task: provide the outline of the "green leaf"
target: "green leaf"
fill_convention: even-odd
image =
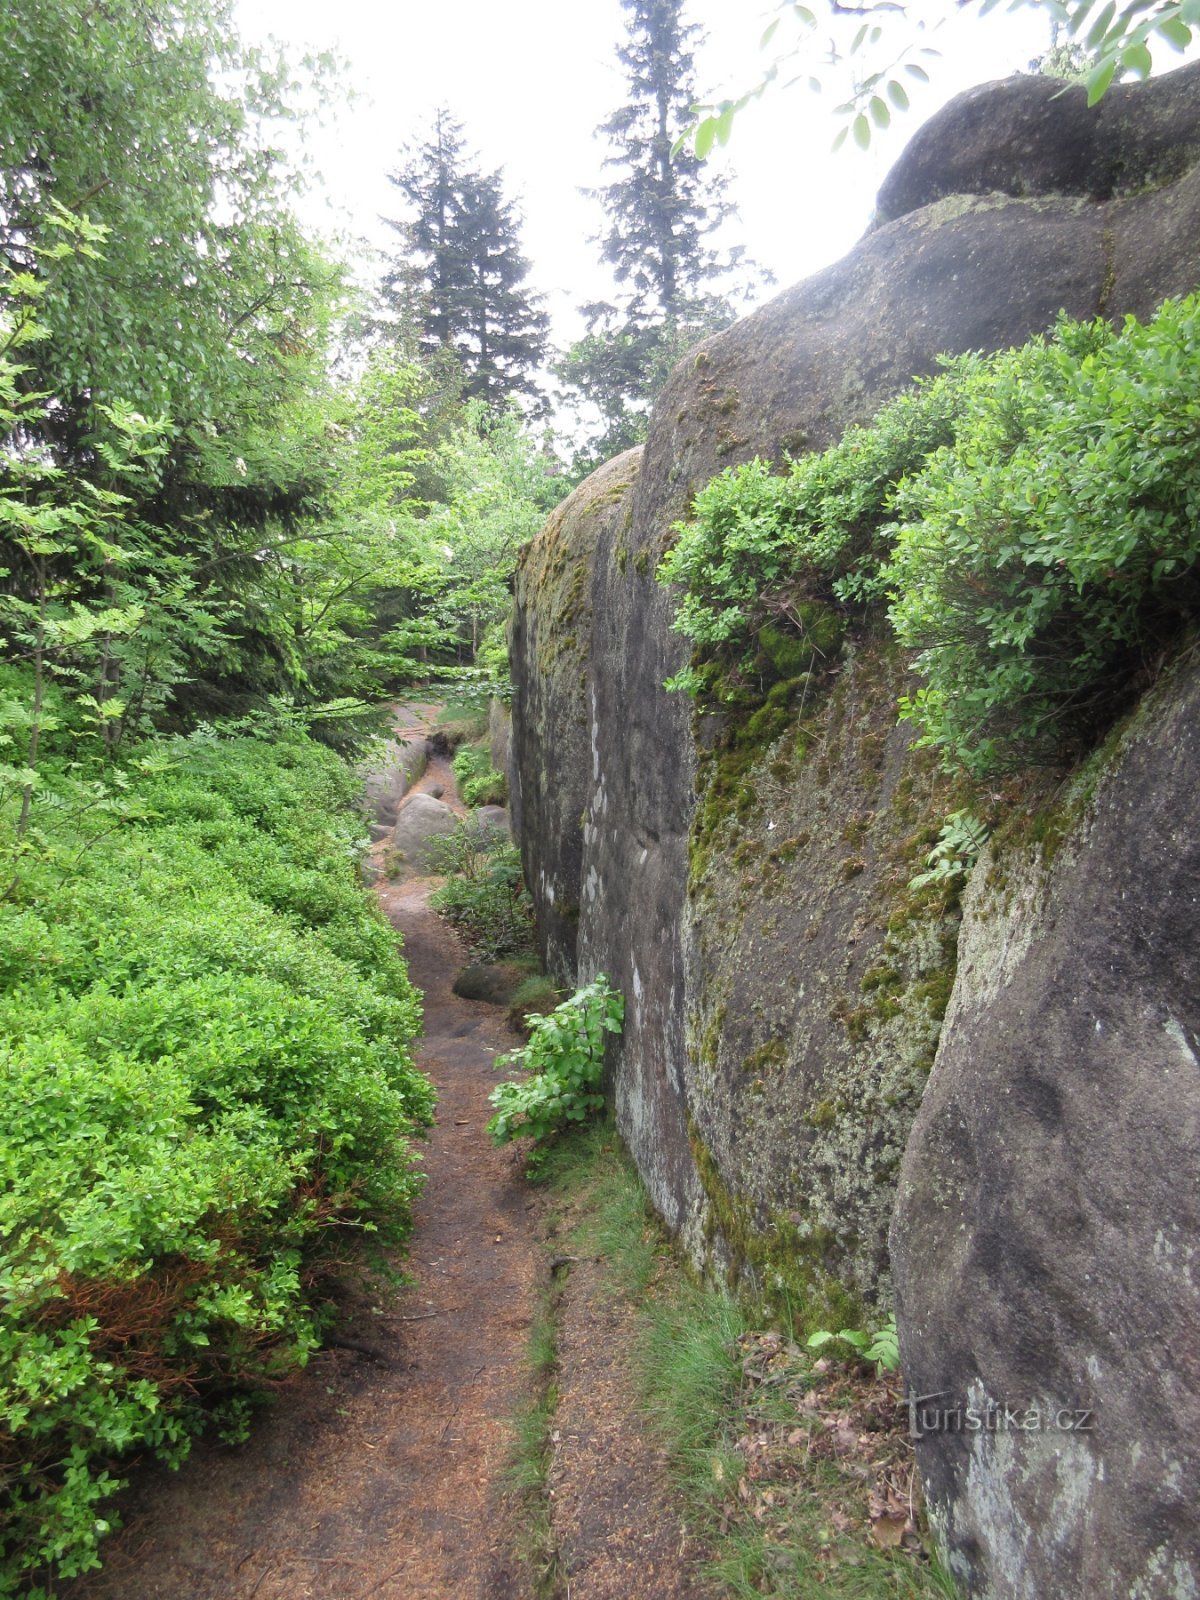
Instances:
[[[1186,50],[1190,45],[1193,37],[1192,29],[1177,16],[1173,16],[1165,19],[1157,25],[1157,31],[1174,48],[1178,50]]]
[[[852,126],[852,134],[856,144],[864,150],[869,147],[871,140],[870,124],[865,114],[859,113]]]
[[[1153,64],[1150,52],[1144,44],[1134,44],[1121,52],[1121,63],[1127,70],[1132,72],[1140,79],[1145,79],[1151,74]]]
[[[1073,37],[1078,36],[1094,6],[1096,0],[1083,0],[1083,3],[1069,6],[1069,16],[1067,24],[1068,34]]]
[[[1089,49],[1096,49],[1104,39],[1116,13],[1116,0],[1108,0],[1105,4],[1087,33],[1085,43]]]
[[[1110,58],[1095,68],[1089,75],[1087,80],[1088,102],[1089,107],[1094,106],[1104,95],[1113,81],[1118,63],[1115,58]]]

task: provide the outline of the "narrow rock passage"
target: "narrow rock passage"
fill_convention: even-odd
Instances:
[[[402,936],[414,982],[425,992],[425,1034],[417,1058],[439,1090],[438,1119],[425,1152],[427,1179],[411,1244],[412,1289],[383,1304],[351,1295],[335,1347],[318,1355],[238,1449],[203,1443],[177,1475],[149,1469],[124,1499],[125,1530],[107,1545],[105,1570],[67,1588],[74,1600],[392,1600],[421,1595],[447,1600],[506,1600],[523,1594],[523,1583],[509,1567],[495,1507],[508,1444],[507,1421],[519,1397],[538,1257],[533,1201],[513,1152],[494,1150],[484,1134],[494,1054],[516,1042],[496,1008],[454,997],[450,987],[465,958],[457,939],[426,905],[430,882],[381,883],[380,902]],[[435,760],[417,787],[454,789],[449,769]]]

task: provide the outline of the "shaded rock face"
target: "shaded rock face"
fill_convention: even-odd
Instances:
[[[540,536],[525,549],[518,568],[509,643],[514,690],[508,771],[513,832],[522,843],[526,879],[537,906],[540,953],[550,974],[562,984],[575,980],[582,877],[582,813],[587,800],[591,759],[589,733],[594,618],[593,577],[597,546],[602,537],[628,529],[630,491],[640,464],[641,450],[632,450],[597,470],[552,514]]]
[[[936,1064],[905,1156],[892,1238],[904,1368],[914,1393],[934,1396],[918,1453],[938,1531],[970,1593],[1010,1600],[1086,1594],[1104,1597],[1194,1596],[1200,1557],[1195,1495],[1200,1476],[1200,992],[1200,833],[1200,669],[1193,665],[1145,702],[1114,755],[1088,781],[1095,791],[1048,865],[1041,849],[1013,844],[979,864],[967,894],[956,986]],[[1039,1415],[1039,1427],[969,1430],[939,1422],[938,1409],[991,1405]]]
[[[515,813],[552,970],[561,982],[605,971],[626,996],[626,1026],[611,1063],[618,1120],[658,1209],[696,1260],[765,1292],[827,1301],[831,1314],[891,1298],[887,1235],[900,1167],[940,1035],[957,959],[956,919],[925,916],[907,890],[950,804],[931,767],[894,724],[894,696],[905,689],[905,664],[875,638],[848,636],[819,699],[757,749],[720,804],[719,731],[661,685],[687,662],[685,642],[671,631],[672,602],[652,574],[696,491],[725,466],[828,446],[947,352],[1007,347],[1069,315],[1143,316],[1200,282],[1200,67],[1119,98],[1102,138],[1077,140],[1078,107],[1034,78],[962,96],[926,128],[890,179],[881,223],[845,258],[683,359],[658,402],[639,467],[621,457],[579,488],[528,552],[519,581],[513,634]],[[1058,1276],[1054,1309],[1023,1290],[1024,1327],[1008,1307],[1004,1243],[1027,1157],[981,1114],[942,1224],[942,1253],[981,1248],[973,1283],[957,1278],[981,1352],[1015,1343],[1026,1375],[1083,1304],[1069,1360],[1106,1393],[1133,1371],[1115,1364],[1100,1320],[1141,1293],[1141,1234],[1122,1244],[1119,1212],[1103,1239],[1111,1257],[1081,1298]],[[1031,1534],[1005,1535],[1002,1505],[1024,1468],[1002,1439],[987,1460],[954,1439],[921,1446],[942,1527],[982,1593],[1079,1593],[1075,1582],[1023,1577],[1007,1553]],[[926,1300],[915,1252],[902,1282],[903,1325],[927,1387],[969,1381],[969,1339],[944,1375],[931,1353],[951,1314],[934,1289]],[[1167,1451],[1189,1471],[1168,1430],[1155,1442],[1144,1426],[1110,1456],[1086,1458],[1130,1487]],[[1056,1192],[1055,1096],[1045,1098],[1038,1199],[1063,1229],[1075,1215]],[[1091,1493],[1069,1467],[1043,1542],[1070,1545],[1070,1492]],[[1113,1099],[1105,1161],[1126,1171],[1135,1162]],[[1100,1593],[1173,1594],[1166,1578],[1104,1589]],[[1024,1495],[1052,1476],[1048,1457],[1033,1459]],[[1013,902],[1008,947],[1023,947],[1022,903]],[[1155,1421],[1166,1418],[1168,1385],[1159,1371]],[[1052,1365],[1039,1393],[1071,1388]],[[989,1314],[1005,1332],[993,1340],[980,1331]],[[1067,1162],[1063,1194],[1084,1180]],[[1012,143],[985,149],[987,127]],[[1143,1573],[1158,1545],[1142,1542]],[[1030,1255],[1029,1285],[1044,1267]],[[902,1219],[891,1249],[904,1252]]]
[[[876,639],[851,639],[802,723],[764,746],[723,803],[715,797],[724,761],[701,752],[701,809],[692,826],[688,893],[680,930],[686,976],[687,1051],[683,1071],[690,1141],[706,1195],[700,1230],[689,1246],[785,1309],[800,1304],[825,1325],[859,1325],[861,1305],[887,1293],[887,1238],[898,1164],[929,1073],[953,976],[958,919],[938,895],[907,892],[951,803],[931,760],[916,757],[895,715],[896,697],[913,688],[898,653]]]

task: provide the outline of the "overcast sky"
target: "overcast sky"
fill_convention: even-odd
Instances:
[[[529,283],[545,294],[560,345],[582,332],[575,307],[613,292],[590,239],[603,223],[599,205],[579,192],[602,181],[603,150],[593,131],[626,96],[615,48],[624,33],[620,0],[288,0],[237,0],[241,30],[253,42],[272,35],[298,49],[336,50],[345,60],[344,81],[353,94],[333,128],[314,132],[310,146],[326,183],[319,203],[327,223],[383,243],[394,238],[378,219],[396,207],[386,175],[437,104],[448,104],[486,168],[504,168],[506,193],[519,199],[524,214],[523,243],[533,265]],[[865,154],[847,146],[832,156],[834,91],[817,99],[800,89],[773,92],[742,115],[729,149],[713,158],[733,170],[740,222],[726,242],[739,242],[786,287],[843,254],[865,228],[880,179],[922,120],[959,89],[1017,70],[1047,44],[1045,20],[1023,11],[1015,17],[952,18],[936,36],[943,58],[930,64],[934,85],[914,94],[914,108]],[[709,40],[697,59],[700,93],[749,87],[762,67],[757,47],[764,19],[758,0],[691,0],[686,14],[704,28]]]

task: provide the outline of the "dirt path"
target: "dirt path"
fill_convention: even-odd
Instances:
[[[463,1600],[520,1593],[503,1555],[492,1509],[508,1446],[507,1421],[518,1399],[540,1255],[530,1195],[513,1152],[494,1150],[484,1135],[494,1054],[516,1043],[497,1008],[456,998],[449,987],[465,958],[456,938],[427,906],[428,880],[396,886],[382,881],[379,898],[404,941],[413,981],[425,992],[425,1031],[417,1059],[439,1090],[438,1120],[425,1151],[426,1191],[418,1206],[410,1266],[417,1283],[388,1306],[352,1302],[339,1329],[340,1346],[320,1353],[257,1426],[249,1444],[234,1450],[203,1442],[178,1474],[148,1472],[124,1500],[125,1531],[107,1545],[105,1571],[70,1588],[76,1600],[398,1600],[411,1595]],[[452,774],[436,758],[416,788],[453,790]]]
[[[424,1154],[427,1182],[410,1246],[415,1287],[382,1304],[350,1296],[334,1344],[288,1385],[242,1448],[203,1441],[177,1475],[149,1468],[122,1499],[124,1530],[105,1546],[105,1570],[64,1588],[62,1600],[460,1600],[529,1600],[529,1580],[512,1558],[501,1493],[511,1417],[523,1393],[528,1332],[548,1260],[538,1225],[541,1204],[525,1184],[515,1152],[493,1148],[484,1134],[494,1054],[517,1043],[496,1007],[457,998],[450,987],[466,956],[451,930],[428,908],[429,879],[395,884],[380,878],[376,893],[403,941],[413,980],[425,994],[425,1032],[416,1058],[439,1090],[438,1118]],[[574,1313],[580,1343],[574,1381],[564,1383],[565,1457],[576,1453],[576,1484],[561,1461],[555,1470],[556,1493],[562,1500],[570,1600],[662,1600],[693,1592],[664,1570],[664,1556],[679,1549],[678,1527],[654,1485],[656,1463],[631,1403],[606,1394],[615,1358],[611,1327],[577,1301]],[[435,757],[414,789],[455,791],[447,763]],[[398,737],[423,737],[423,708],[414,708],[398,721]]]

